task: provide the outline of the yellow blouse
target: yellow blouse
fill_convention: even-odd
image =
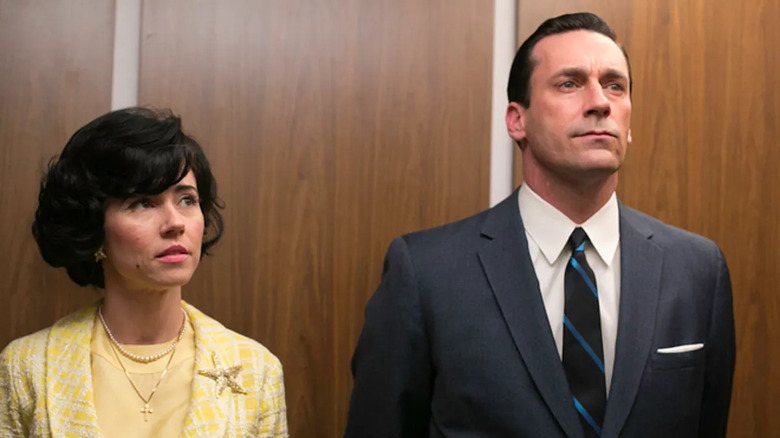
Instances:
[[[98,322],[94,323],[91,346],[92,368],[92,379],[98,424],[104,435],[114,438],[161,437],[177,437],[183,428],[192,393],[194,373],[195,343],[192,327],[189,323],[182,339],[176,347],[172,359],[170,354],[151,363],[138,363],[116,353],[102,325]],[[133,354],[144,356],[160,352],[173,343],[173,339],[168,342],[156,345],[123,345],[124,349]],[[133,388],[121,366],[126,368],[134,384],[141,393],[147,399],[159,380],[159,385],[149,404],[152,413],[143,413],[145,404]],[[167,364],[169,369],[160,381]],[[117,355],[123,364],[117,362]]]

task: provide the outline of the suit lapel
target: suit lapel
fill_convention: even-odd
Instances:
[[[478,252],[481,263],[516,346],[542,397],[568,436],[573,437],[581,435],[581,426],[572,402],[566,379],[546,314],[537,279],[528,251],[528,246],[517,203],[517,190],[511,196],[493,209],[490,213],[483,228],[483,236],[492,240]]]
[[[183,436],[188,437],[213,436],[225,436],[229,434],[234,416],[234,395],[228,387],[220,396],[216,395],[216,381],[197,372],[201,370],[211,370],[217,367],[226,367],[241,363],[235,341],[226,335],[226,329],[206,316],[189,304],[184,303],[183,306],[189,317],[193,327],[195,336],[195,367],[193,381],[192,402],[185,420]],[[218,361],[216,365],[213,360],[212,352]],[[242,415],[243,411],[239,409],[237,413]]]
[[[602,437],[617,437],[627,418],[636,397],[644,368],[651,348],[659,296],[662,267],[662,250],[651,240],[652,232],[644,227],[634,212],[620,205],[621,258],[621,285],[618,330],[613,377],[606,410]]]
[[[97,437],[102,436],[98,427],[96,410],[94,404],[91,365],[91,340],[97,306],[90,306],[55,323],[50,332],[46,350],[46,399],[50,430],[53,437],[64,436],[82,436]]]

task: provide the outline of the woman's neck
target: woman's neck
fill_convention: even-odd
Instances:
[[[164,291],[126,290],[119,288],[106,287],[105,297],[101,310],[106,323],[117,342],[124,344],[157,344],[166,342],[176,338],[180,331],[183,320],[183,315],[181,309],[181,288],[177,287]]]

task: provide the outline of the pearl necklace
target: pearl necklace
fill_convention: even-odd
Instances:
[[[122,347],[114,337],[103,317],[102,312],[102,306],[97,310],[102,324],[105,330],[108,335],[112,345],[124,356],[138,363],[151,363],[165,356],[174,350],[183,337],[188,324],[188,317],[186,312],[182,309],[184,316],[182,326],[175,341],[165,349],[157,354],[146,356],[137,355],[129,352]]]
[[[175,345],[166,365],[161,375],[148,397],[144,397],[133,381],[128,371],[122,362],[117,352],[117,348],[112,344],[110,344],[113,352],[128,380],[138,396],[144,403],[144,407],[138,411],[144,415],[144,422],[149,422],[148,416],[154,414],[154,409],[150,407],[150,404],[152,399],[168,371],[169,368],[176,351]],[[186,319],[186,312],[185,317]]]

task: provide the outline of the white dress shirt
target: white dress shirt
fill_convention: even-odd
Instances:
[[[568,238],[578,225],[586,231],[590,242],[585,248],[585,255],[595,276],[599,301],[605,372],[606,389],[608,395],[613,371],[619,309],[620,283],[619,207],[614,193],[602,208],[582,224],[576,224],[554,207],[537,195],[526,183],[519,190],[519,207],[528,243],[530,256],[535,270],[546,311],[558,352],[562,359],[563,338],[564,290],[564,278],[566,266],[571,255]]]

